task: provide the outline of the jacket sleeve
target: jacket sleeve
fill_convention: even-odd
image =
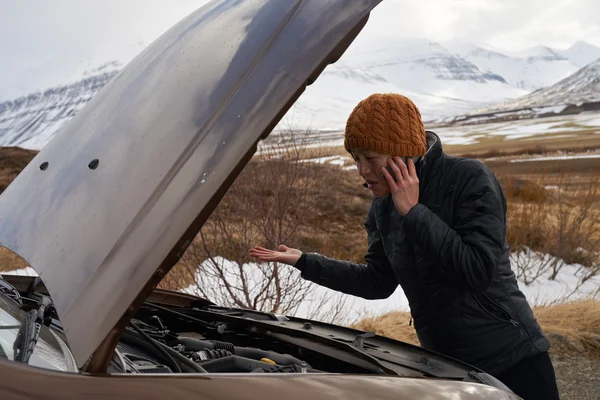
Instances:
[[[459,178],[460,183],[455,199],[453,223],[452,228],[423,204],[418,204],[407,213],[403,223],[406,234],[413,242],[435,257],[442,268],[448,269],[474,291],[483,291],[487,289],[497,271],[499,260],[505,248],[506,229],[505,220],[506,205],[500,188],[491,171],[483,164],[468,164],[465,175]]]
[[[336,291],[368,299],[384,299],[393,294],[398,285],[397,280],[385,253],[380,235],[376,228],[372,206],[365,221],[368,241],[368,248],[365,258],[366,264],[357,264],[346,261],[337,260],[315,253],[304,253],[296,266],[300,270],[303,278]]]

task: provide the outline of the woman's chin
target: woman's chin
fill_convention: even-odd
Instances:
[[[378,198],[383,197],[390,193],[390,192],[389,188],[385,187],[379,183],[370,186],[370,190],[371,190],[374,196]]]

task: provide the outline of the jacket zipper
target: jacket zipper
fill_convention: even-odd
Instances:
[[[485,293],[482,294],[492,303],[498,307],[505,312],[508,317],[510,321],[514,326],[518,326],[518,322],[514,320],[514,319],[508,309],[507,309],[502,305],[498,303]]]
[[[497,320],[505,323],[508,322],[517,327],[518,323],[508,314],[509,315],[509,319],[508,321],[501,318],[495,315],[490,311],[486,309],[486,308],[475,294],[472,295],[475,300],[479,305],[483,311],[491,317]],[[499,306],[497,303],[492,300],[490,300],[494,305],[498,306],[503,310],[506,312],[503,307]]]

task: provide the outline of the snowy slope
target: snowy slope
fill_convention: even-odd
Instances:
[[[149,42],[141,40],[137,42],[123,43],[109,43],[109,45],[86,49],[87,56],[83,57],[76,54],[62,54],[37,62],[33,60],[26,62],[22,60],[16,60],[15,65],[22,67],[17,71],[13,68],[8,68],[8,75],[1,76],[0,83],[0,103],[27,96],[33,93],[56,87],[75,84],[86,78],[97,74],[102,70],[113,70],[121,68],[129,62],[147,46]]]
[[[547,88],[541,89],[532,93],[509,102],[490,108],[476,111],[478,113],[514,110],[524,108],[535,108],[564,107],[570,105],[580,105],[585,103],[600,102],[600,59],[589,64],[572,75]]]
[[[18,146],[33,149],[40,149],[48,142],[64,123],[71,119],[102,87],[119,72],[115,64],[110,63],[105,66],[90,72],[86,77],[75,83],[55,87],[10,101],[0,103],[0,146]]]
[[[284,117],[277,128],[285,130],[290,128],[303,130],[307,128],[314,130],[339,130],[344,128],[346,119],[359,100],[368,96],[373,93],[387,93],[392,92],[401,93],[410,98],[417,104],[424,119],[440,118],[448,113],[463,112],[474,109],[483,103],[475,101],[468,101],[458,98],[448,98],[408,90],[390,81],[372,70],[347,64],[340,62],[329,66],[315,83],[307,88],[300,98]]]
[[[529,91],[533,91],[553,84],[577,71],[581,67],[576,63],[567,56],[545,46],[538,46],[525,51],[513,54],[497,51],[478,46],[463,45],[455,46],[449,46],[465,59],[477,66],[483,71],[500,75],[512,86]],[[580,60],[583,58],[574,53],[574,59]]]
[[[359,100],[375,92],[394,92],[403,94],[412,99],[418,106],[424,120],[432,120],[495,104],[524,95],[527,91],[510,86],[497,74],[483,72],[475,65],[450,52],[438,43],[418,39],[402,41],[379,40],[374,43],[355,43],[338,62],[327,67],[319,79],[310,86],[277,127],[283,129],[291,127],[302,130],[309,128],[313,130],[340,130],[344,128],[346,118]]]
[[[439,44],[423,39],[412,39],[414,40],[396,41],[392,43],[384,41],[378,45],[359,48],[353,51],[349,50],[345,60],[382,76],[404,90],[436,97],[478,103],[485,103],[496,102],[500,99],[508,99],[517,97],[527,92],[514,87],[506,83],[503,77],[493,72],[487,73],[482,71],[472,63],[451,52]],[[454,110],[448,109],[446,113]]]
[[[566,50],[559,51],[557,52],[570,60],[571,62],[580,67],[583,67],[599,59],[600,59],[600,48],[581,41],[578,41]]]

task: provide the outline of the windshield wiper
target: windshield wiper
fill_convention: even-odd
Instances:
[[[52,302],[50,297],[42,295],[38,303],[38,309],[33,309],[28,311],[24,322],[20,328],[16,339],[13,345],[14,356],[14,360],[19,362],[28,363],[30,357],[37,343],[40,333],[42,325],[46,322],[45,314],[48,308],[52,307]]]

